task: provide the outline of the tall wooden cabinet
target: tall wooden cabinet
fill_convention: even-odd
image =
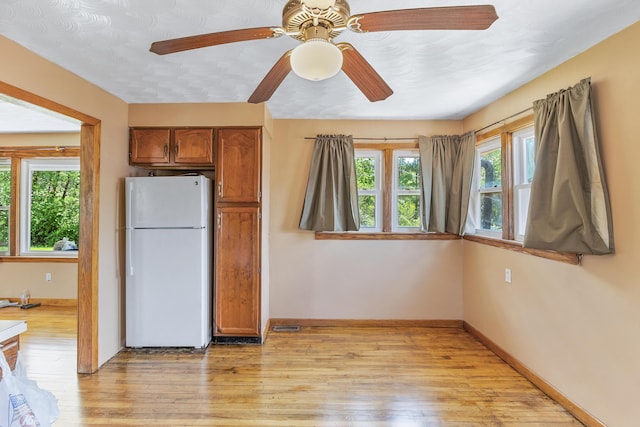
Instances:
[[[261,332],[260,288],[261,232],[261,128],[218,128],[216,132],[216,182],[215,199],[216,215],[214,249],[214,341],[236,340],[254,342],[260,342]]]

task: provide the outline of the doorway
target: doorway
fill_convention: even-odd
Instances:
[[[99,174],[101,122],[95,118],[68,107],[0,81],[0,93],[74,119],[81,122],[80,141],[80,220],[78,264],[77,297],[78,301],[77,356],[77,373],[94,373],[98,368],[98,275],[99,187]]]

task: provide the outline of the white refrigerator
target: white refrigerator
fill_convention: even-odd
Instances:
[[[127,177],[125,181],[126,203],[126,347],[188,347],[205,348],[211,340],[212,326],[212,246],[211,225],[212,211],[211,182],[206,176],[191,176],[149,177]]]

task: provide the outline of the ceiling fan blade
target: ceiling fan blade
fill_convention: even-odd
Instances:
[[[439,7],[384,11],[355,15],[349,18],[348,28],[357,32],[370,32],[404,30],[480,30],[487,29],[498,17],[494,7],[490,5]]]
[[[235,30],[191,36],[154,42],[150,47],[150,51],[159,55],[173,53],[216,45],[245,41],[277,37],[283,34],[278,28],[268,27],[255,28]]]
[[[343,52],[343,62],[342,69],[345,73],[369,100],[372,102],[383,100],[389,97],[394,92],[376,71],[352,45],[348,43],[340,43],[336,45]]]
[[[291,69],[290,58],[292,50],[289,50],[278,60],[258,86],[248,100],[249,103],[257,104],[269,100],[275,91],[280,85],[286,76],[290,73]]]

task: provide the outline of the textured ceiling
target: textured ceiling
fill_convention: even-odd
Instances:
[[[493,4],[500,18],[486,31],[403,31],[363,34],[346,31],[335,40],[351,42],[395,91],[386,101],[370,103],[343,73],[323,82],[306,81],[291,73],[267,103],[274,118],[448,119],[460,119],[640,19],[640,0],[499,0],[491,1],[447,0],[350,0],[351,14],[383,10],[443,6]],[[148,51],[151,41],[235,29],[282,25],[281,12],[286,0],[0,0],[0,33],[55,63],[130,103],[207,102],[244,102],[280,56],[299,43],[289,37],[236,43],[159,56]]]
[[[39,107],[32,104],[20,101],[0,94],[0,133],[23,133],[46,132],[79,132],[81,124],[79,121]]]

